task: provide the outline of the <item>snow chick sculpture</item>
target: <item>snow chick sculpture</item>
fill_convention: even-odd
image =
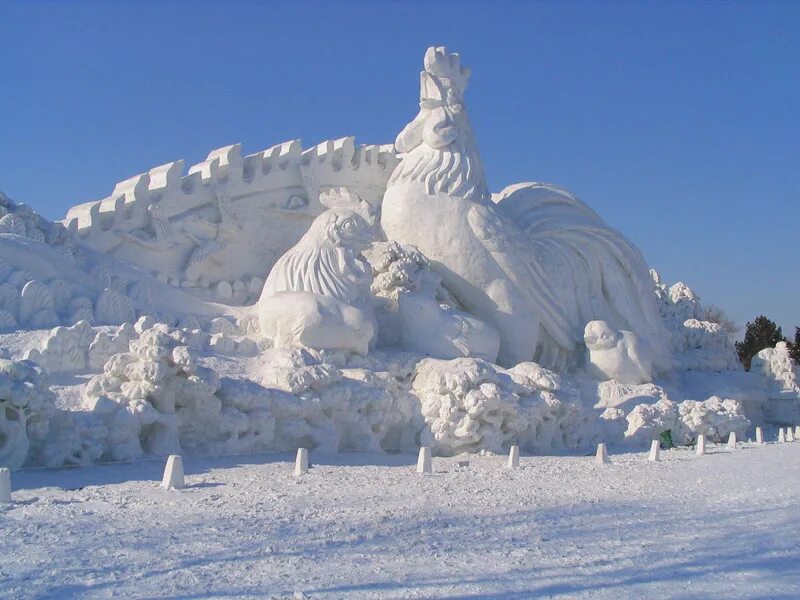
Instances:
[[[0,195],[0,466],[81,464],[149,455],[289,451],[415,451],[422,445],[438,455],[481,451],[586,452],[601,442],[645,449],[667,429],[677,444],[688,444],[701,435],[720,443],[732,433],[742,439],[750,425],[798,421],[799,374],[791,361],[754,360],[755,369],[744,373],[726,336],[705,319],[698,297],[682,282],[668,288],[631,243],[576,197],[550,183],[519,183],[490,194],[464,100],[471,71],[443,47],[425,51],[420,79],[420,111],[391,144],[357,146],[353,138],[330,140],[305,149],[297,139],[244,157],[238,144],[219,149],[184,173],[182,161],[162,165],[117,184],[109,197],[72,207],[62,223],[53,223]]]

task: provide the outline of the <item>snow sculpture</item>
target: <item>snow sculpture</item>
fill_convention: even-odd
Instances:
[[[469,356],[495,362],[499,348],[499,336],[496,330],[484,322],[460,309],[456,300],[442,285],[440,276],[431,270],[428,260],[416,248],[392,242],[376,242],[365,254],[372,267],[374,276],[372,288],[379,326],[379,345],[399,348],[437,358],[449,359]]]
[[[212,151],[205,161],[191,167],[185,175],[183,160],[162,165],[117,184],[111,195],[103,200],[88,202],[71,208],[63,222],[84,246],[133,264],[163,281],[201,298],[236,305],[251,303],[258,298],[265,277],[276,260],[300,239],[314,219],[326,209],[317,196],[316,190],[309,190],[302,170],[309,169],[321,190],[346,186],[377,207],[388,178],[397,162],[392,146],[356,145],[353,137],[330,140],[304,150],[299,140],[288,141],[252,155],[242,156],[240,143]]]
[[[496,359],[499,351],[500,339],[496,330],[481,320],[464,312],[444,307],[427,297],[417,294],[403,294],[398,299],[399,312],[404,326],[401,335],[402,348],[434,357],[448,359],[463,357],[476,357],[493,363]]]
[[[17,362],[0,357],[0,466],[15,469],[22,467],[30,457],[37,453],[37,446],[40,446],[49,430],[49,423],[54,404],[54,395],[49,391],[46,379],[40,367],[31,361]]]
[[[45,340],[41,349],[31,349],[27,354],[26,358],[37,363],[46,369],[49,373],[78,371],[86,369],[88,360],[87,352],[95,334],[90,325],[87,321],[80,321],[73,326],[69,327],[57,327],[52,330]]]
[[[354,210],[339,207],[328,210],[315,219],[308,231],[299,242],[278,260],[270,272],[257,306],[258,316],[262,333],[277,347],[299,346],[327,350],[345,350],[361,354],[367,353],[376,333],[376,322],[370,301],[369,291],[372,278],[371,269],[361,253],[373,239],[371,227],[365,217]]]
[[[760,351],[752,358],[750,372],[760,374],[768,381],[768,393],[771,401],[764,406],[764,415],[768,422],[780,424],[792,423],[800,421],[800,370],[791,357],[786,342],[778,342],[774,348],[767,348]]]
[[[681,370],[692,371],[741,371],[742,367],[732,341],[724,330],[718,324],[704,320],[704,312],[697,294],[683,282],[677,282],[668,288],[662,281],[657,271],[651,270],[660,312],[664,323],[672,335],[672,349],[677,365]]]
[[[119,183],[110,197],[71,208],[63,225],[52,223],[0,194],[0,345],[8,359],[0,360],[0,464],[64,465],[176,452],[203,454],[309,450],[413,451],[422,444],[438,455],[516,449],[534,453],[591,449],[597,442],[645,447],[668,428],[677,444],[743,434],[749,422],[799,423],[797,373],[782,346],[759,354],[750,373],[742,371],[729,339],[718,325],[705,321],[699,299],[686,284],[664,285],[654,271],[651,278],[639,251],[577,198],[549,184],[521,183],[490,195],[463,101],[469,73],[445,48],[430,48],[425,55],[419,115],[398,135],[395,146],[356,146],[350,137],[303,149],[295,140],[246,157],[237,144],[216,150],[185,174],[180,160]],[[664,381],[659,376],[673,367],[679,371]]]
[[[479,360],[467,358],[450,361],[426,359],[419,363],[412,384],[412,391],[419,399],[427,427],[420,440],[440,455],[452,455],[481,448],[501,452],[513,445],[530,452],[541,451],[544,447],[566,449],[586,448],[592,441],[591,417],[583,412],[572,391],[563,388],[559,376],[532,363],[522,363],[507,371]]]
[[[207,314],[216,310],[177,290],[162,284],[128,264],[76,243],[72,234],[60,224],[48,222],[23,204],[15,204],[3,195],[0,199],[0,211],[25,225],[0,234],[0,331],[13,331],[21,326],[28,329],[50,328],[57,325],[70,326],[83,320],[93,324],[116,325],[133,320],[145,311],[153,314],[178,307],[181,313]]]
[[[688,400],[678,403],[664,399],[652,404],[639,404],[627,415],[628,429],[625,435],[629,442],[643,445],[658,437],[662,432],[670,430],[673,442],[679,445],[688,445],[701,434],[707,438],[718,443],[726,441],[732,432],[742,438],[751,423],[744,415],[740,401],[724,399],[714,396],[702,402]]]
[[[214,371],[198,365],[185,332],[158,323],[142,332],[138,339],[131,342],[128,352],[113,355],[106,364],[103,373],[92,378],[86,386],[85,397],[96,413],[102,416],[109,430],[109,456],[116,460],[127,460],[139,457],[146,451],[161,456],[181,449],[180,430],[202,429],[204,421],[220,419],[221,402],[215,395],[220,386],[219,378]]]
[[[800,397],[800,370],[791,358],[787,342],[778,342],[774,348],[767,348],[758,352],[751,362],[751,372],[761,373],[765,377],[775,381],[778,393],[782,392]]]
[[[588,352],[587,370],[592,376],[601,380],[613,379],[620,383],[634,385],[648,383],[652,381],[653,360],[651,351],[647,343],[639,339],[631,331],[613,331],[607,322],[596,320],[588,323],[585,328],[584,339]]]
[[[395,145],[401,159],[390,179],[383,199],[381,224],[389,239],[418,246],[464,308],[495,327],[500,333],[499,363],[508,366],[530,359],[558,369],[573,361],[585,322],[601,317],[619,328],[629,329],[652,344],[659,367],[668,367],[669,356],[646,264],[636,248],[616,232],[607,227],[597,215],[577,199],[556,188],[539,184],[521,184],[504,189],[494,204],[486,186],[481,163],[462,98],[471,72],[461,66],[459,56],[439,47],[426,51],[420,86],[420,114],[398,135]]]

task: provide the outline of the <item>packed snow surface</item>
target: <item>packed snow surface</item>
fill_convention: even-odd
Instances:
[[[520,470],[507,470],[505,456],[487,454],[434,459],[431,475],[417,475],[414,455],[311,454],[312,469],[305,476],[293,476],[293,454],[229,458],[185,458],[187,489],[170,492],[159,487],[162,459],[62,470],[38,469],[13,473],[13,504],[0,505],[0,597],[7,598],[425,598],[800,598],[800,443],[757,445],[746,443],[734,451],[715,444],[701,458],[689,449],[663,451],[661,462],[651,463],[640,453],[611,454],[611,464],[597,466],[592,456],[522,456]]]

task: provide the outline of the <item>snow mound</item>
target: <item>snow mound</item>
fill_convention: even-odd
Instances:
[[[484,450],[502,452],[515,443],[526,451],[539,452],[545,450],[573,450],[587,447],[591,443],[594,417],[585,412],[569,390],[565,390],[558,375],[533,363],[522,363],[508,370],[477,359],[458,359],[450,361],[427,359],[418,364],[411,390],[419,399],[426,427],[421,439],[421,444],[431,446],[436,454],[447,455]]]
[[[771,422],[784,425],[793,425],[800,422],[800,370],[791,357],[786,342],[778,342],[774,348],[767,348],[760,351],[752,358],[750,371],[762,375],[768,382],[770,401],[764,404],[764,416]]]
[[[668,288],[662,281],[657,271],[651,270],[656,295],[659,301],[659,307],[663,321],[672,335],[672,349],[679,369],[683,371],[717,371],[742,370],[734,345],[725,331],[716,323],[704,320],[704,310],[696,293],[683,282],[678,282]]]
[[[18,469],[24,464],[30,455],[36,455],[44,443],[49,430],[50,420],[54,411],[55,397],[48,387],[48,383],[42,369],[31,361],[16,361],[0,358],[0,465]]]
[[[735,400],[720,398],[715,396],[703,401],[686,400],[678,403],[664,398],[653,404],[639,404],[627,416],[628,428],[625,434],[629,441],[643,445],[659,438],[660,434],[670,430],[673,442],[677,445],[689,445],[701,434],[711,441],[722,442],[726,440],[731,432],[735,432],[740,440],[751,423],[744,415],[741,403]]]
[[[215,421],[221,414],[221,402],[215,395],[220,386],[218,375],[210,369],[199,366],[189,345],[193,340],[182,331],[158,322],[142,332],[139,338],[130,342],[130,351],[113,355],[104,366],[104,372],[93,377],[86,386],[85,399],[103,419],[109,430],[108,449],[111,459],[126,460],[141,457],[145,452],[161,455],[180,451],[180,436],[194,434],[195,430]]]

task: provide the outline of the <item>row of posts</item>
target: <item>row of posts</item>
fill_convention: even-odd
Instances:
[[[168,489],[180,489],[185,487],[185,481],[182,457],[178,455],[170,455],[167,460],[162,480],[161,487]],[[0,503],[6,503],[11,502],[11,485],[10,470],[6,468],[0,468]],[[430,447],[421,447],[419,453],[416,471],[423,474],[432,472],[432,456]],[[297,452],[294,474],[299,476],[308,472],[309,466],[308,449],[300,448]],[[789,427],[778,429],[778,443],[792,442],[800,439],[800,424],[793,429]],[[520,462],[519,446],[514,445],[510,448],[507,464],[508,469],[518,469]],[[605,443],[598,443],[595,460],[597,464],[604,464],[610,462],[608,451]],[[660,448],[659,440],[653,440],[648,456],[648,462],[659,462]],[[704,455],[706,451],[706,440],[704,435],[700,434],[696,441],[696,455]],[[735,432],[730,432],[727,445],[729,449],[736,449],[737,440]],[[764,435],[761,427],[756,427],[756,444],[764,444]]]

